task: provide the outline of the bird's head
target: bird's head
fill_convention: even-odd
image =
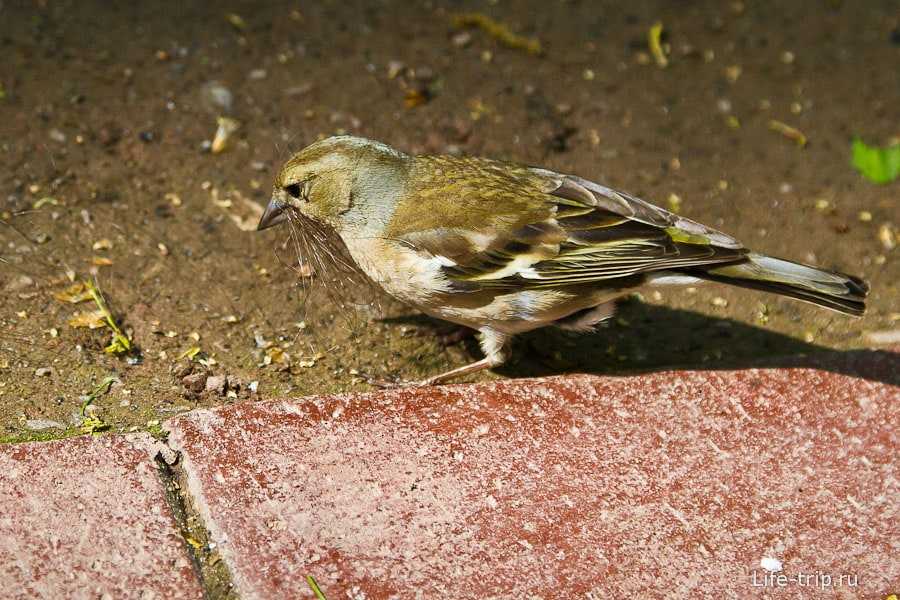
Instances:
[[[404,171],[405,155],[379,142],[352,136],[335,136],[316,142],[293,155],[281,169],[276,178],[272,197],[258,225],[257,230],[269,228],[286,220],[294,210],[297,215],[331,227],[339,232],[350,223],[364,219],[372,213],[370,204],[377,199],[379,190],[387,193]]]

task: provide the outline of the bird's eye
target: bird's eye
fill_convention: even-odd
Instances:
[[[301,183],[295,183],[284,187],[285,191],[292,197],[296,199],[303,199],[304,191],[303,187]]]

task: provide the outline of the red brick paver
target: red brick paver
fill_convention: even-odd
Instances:
[[[881,354],[882,363],[864,365],[870,380],[810,369],[662,373],[625,378],[581,376],[236,405],[184,415],[169,422],[171,444],[182,451],[190,487],[245,599],[311,597],[303,576],[314,575],[329,598],[747,598],[881,598],[900,589],[900,483],[896,465],[900,444],[900,388],[877,381],[897,371],[897,356]],[[755,587],[768,581],[760,561],[789,577],[805,577],[805,586],[788,582],[782,589]]]
[[[61,441],[0,446],[0,597],[99,600],[132,598],[146,600],[202,598],[201,589],[165,499],[163,487],[147,449],[151,439],[143,436],[86,436]]]

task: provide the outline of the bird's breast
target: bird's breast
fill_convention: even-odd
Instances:
[[[353,259],[364,273],[383,288],[386,292],[402,301],[419,306],[428,306],[430,299],[439,294],[450,290],[450,283],[440,269],[448,264],[446,258],[429,256],[424,255],[402,244],[389,240],[368,238],[345,240],[346,245]]]

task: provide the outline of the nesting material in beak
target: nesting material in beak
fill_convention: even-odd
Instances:
[[[257,231],[259,231],[272,227],[281,223],[287,219],[286,211],[289,207],[288,204],[276,198],[272,198],[268,204],[257,226]]]

